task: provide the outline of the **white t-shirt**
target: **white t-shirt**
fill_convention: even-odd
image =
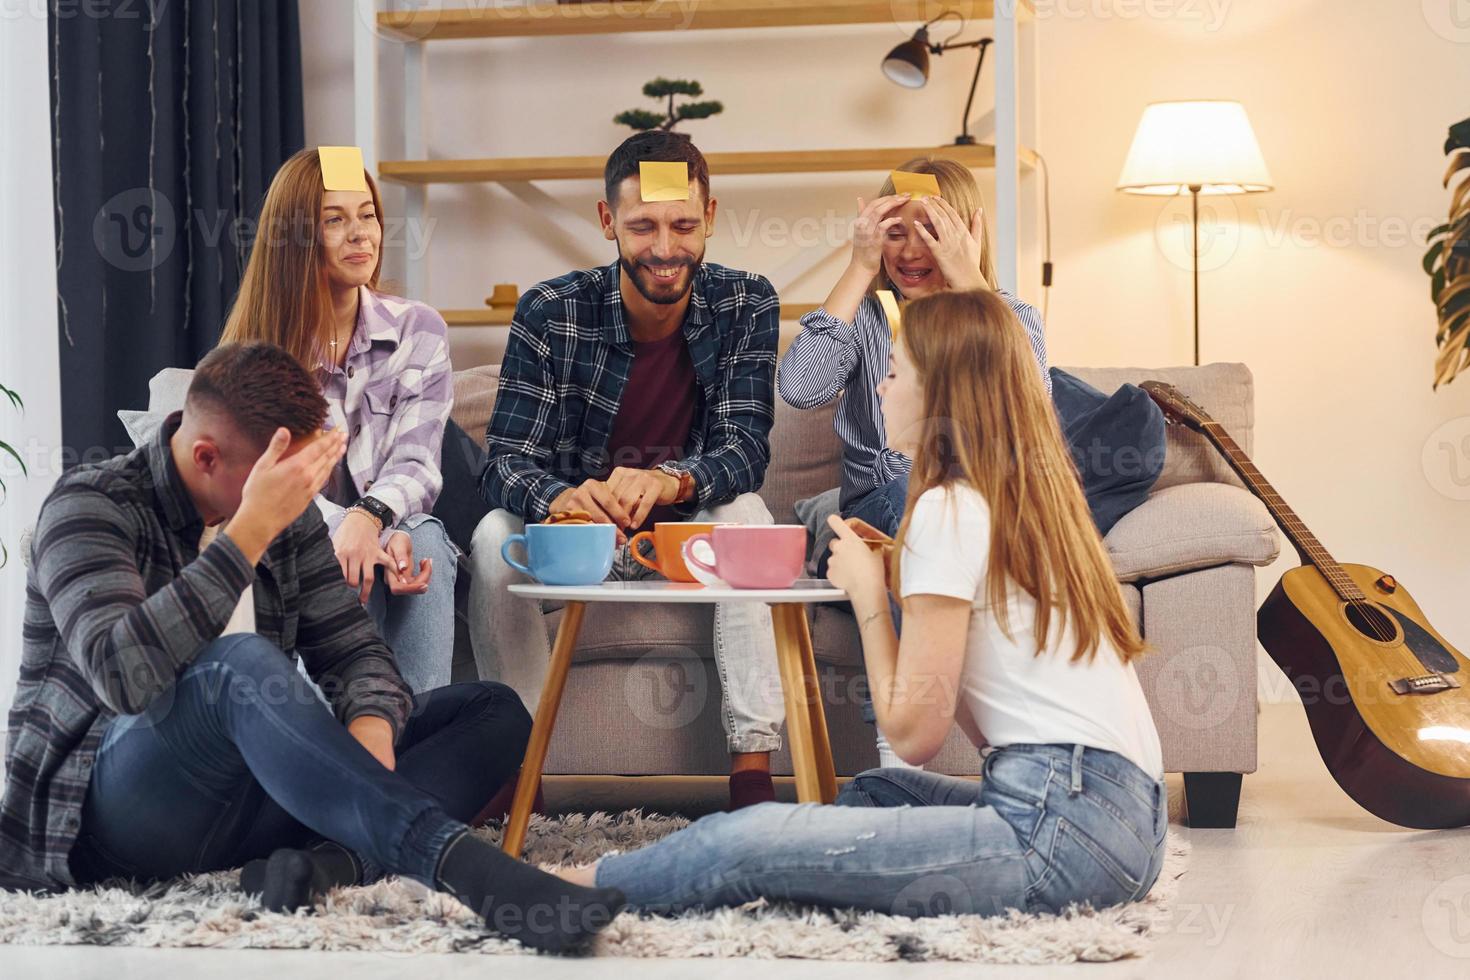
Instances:
[[[1015,638],[1007,637],[990,611],[986,583],[990,536],[990,512],[985,497],[965,483],[929,489],[917,500],[902,559],[901,596],[930,594],[970,600],[973,607],[960,683],[963,702],[991,746],[1016,744],[1080,744],[1121,754],[1151,776],[1162,777],[1162,756],[1157,732],[1133,666],[1123,662],[1105,638],[1090,661],[1071,662],[1076,637],[1071,627],[1060,631],[1059,611],[1053,610],[1048,649],[1038,654],[1034,633],[1036,601],[1013,583],[1010,590],[1008,625]]]

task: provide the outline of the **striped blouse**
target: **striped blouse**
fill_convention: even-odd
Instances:
[[[869,296],[863,300],[851,325],[820,308],[801,318],[802,330],[781,360],[776,384],[781,398],[794,407],[808,410],[828,403],[845,391],[833,427],[844,444],[841,506],[844,510],[867,493],[909,473],[911,459],[887,447],[877,387],[887,375],[892,333],[876,298]],[[1025,329],[1049,394],[1051,389],[1043,324],[1040,312],[1003,289],[996,292],[1007,301]]]

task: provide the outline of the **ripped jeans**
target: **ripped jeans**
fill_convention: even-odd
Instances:
[[[621,889],[633,907],[660,913],[743,904],[756,898],[918,917],[952,913],[992,915],[1007,911],[1054,912],[1084,901],[1096,908],[1142,899],[1159,875],[1164,857],[1167,808],[1165,785],[1116,753],[1074,745],[1015,745],[995,750],[985,760],[983,782],[913,770],[869,770],[845,785],[835,805],[770,803],[706,817],[643,850],[603,857],[596,868],[596,885]]]

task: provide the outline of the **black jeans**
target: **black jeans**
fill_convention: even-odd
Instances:
[[[520,767],[532,720],[515,693],[503,685],[487,682],[452,685],[420,695],[396,746],[396,770],[388,771],[346,731],[284,653],[256,634],[237,634],[214,641],[142,715],[118,717],[107,729],[93,768],[78,842],[70,858],[74,874],[82,885],[116,876],[147,880],[236,867],[281,847],[302,847],[324,837],[354,850],[370,873],[397,873],[431,881],[442,850]]]

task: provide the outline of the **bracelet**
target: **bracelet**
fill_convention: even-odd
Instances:
[[[860,633],[866,630],[869,624],[879,617],[888,615],[888,610],[883,609],[874,612],[865,618],[860,625]]]
[[[346,513],[359,513],[365,516],[375,524],[377,531],[380,535],[384,529],[384,525],[383,520],[364,507],[354,505],[348,509]]]

